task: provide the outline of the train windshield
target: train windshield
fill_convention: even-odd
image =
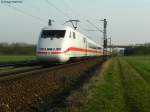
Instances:
[[[43,30],[41,36],[43,38],[63,38],[65,35],[66,30]]]

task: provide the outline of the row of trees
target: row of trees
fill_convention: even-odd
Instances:
[[[150,55],[150,43],[148,43],[144,44],[134,45],[135,46],[131,47],[126,48],[124,53],[126,54],[124,55]]]
[[[36,46],[34,45],[23,43],[14,43],[10,44],[6,43],[0,43],[0,55],[34,55],[36,50]]]

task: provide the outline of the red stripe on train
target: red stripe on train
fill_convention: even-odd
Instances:
[[[82,52],[86,52],[99,53],[95,50],[88,50],[80,48],[71,47],[66,50],[62,52],[37,52],[37,54],[64,54],[70,51],[77,51]]]

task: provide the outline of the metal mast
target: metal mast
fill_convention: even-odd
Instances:
[[[103,50],[103,54],[106,55],[107,55],[107,51],[106,53],[107,49],[107,20],[106,19],[104,19],[100,21],[103,21],[103,48],[104,46]]]

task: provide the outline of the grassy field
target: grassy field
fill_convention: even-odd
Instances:
[[[23,56],[11,55],[13,56],[9,55],[3,55],[1,56],[0,57],[0,63],[5,63],[18,62],[27,61],[36,60],[36,57],[34,56]]]
[[[67,111],[69,108],[72,112],[76,111],[85,112],[150,112],[150,57],[125,57],[123,58],[114,58],[109,61],[103,66],[102,71],[99,71],[96,76],[95,76],[91,79],[90,83],[86,85],[86,89],[82,88],[84,89],[81,91],[76,92],[69,97],[68,100],[73,102],[69,105]]]

